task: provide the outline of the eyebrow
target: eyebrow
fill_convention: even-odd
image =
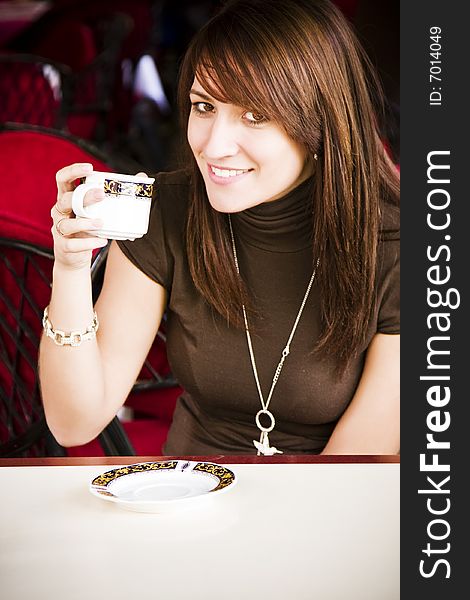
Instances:
[[[205,100],[212,101],[213,99],[208,95],[203,92],[201,92],[192,88],[189,93],[191,96],[191,94],[196,95],[204,99]]]

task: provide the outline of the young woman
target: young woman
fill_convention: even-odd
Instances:
[[[185,170],[158,175],[148,234],[141,239],[111,244],[103,287],[95,307],[100,326],[78,347],[59,347],[45,335],[41,345],[40,366],[42,391],[49,426],[61,444],[79,445],[97,436],[124,403],[152,343],[165,309],[168,316],[168,351],[172,369],[185,391],[178,402],[165,450],[167,454],[274,453],[396,453],[399,449],[399,307],[398,176],[378,133],[376,82],[362,50],[341,13],[327,0],[235,0],[229,2],[194,38],[182,64],[178,91],[182,121],[187,127],[188,157]],[[75,181],[90,171],[91,165],[74,164],[57,172],[58,200],[52,211],[55,249],[54,283],[48,313],[51,326],[64,331],[86,331],[94,319],[89,268],[92,249],[104,243],[91,232],[100,225],[71,214],[71,198]],[[87,192],[88,203],[101,200],[103,191]]]

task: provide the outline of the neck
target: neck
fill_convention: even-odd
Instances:
[[[241,212],[232,214],[232,223],[238,239],[242,242],[271,252],[295,252],[312,246],[312,218],[313,178],[308,178],[293,189],[278,199],[261,204]]]

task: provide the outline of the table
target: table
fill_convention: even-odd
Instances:
[[[130,512],[91,495],[87,486],[93,477],[115,466],[156,458],[120,457],[89,459],[0,460],[0,586],[2,598],[10,600],[91,600],[104,598],[150,600],[255,600],[399,600],[399,458],[393,457],[279,457],[216,457],[219,463],[229,465],[238,475],[238,483],[234,488],[196,508],[168,514],[150,514]]]

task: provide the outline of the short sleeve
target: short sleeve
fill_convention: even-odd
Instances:
[[[160,173],[155,178],[155,189],[151,206],[148,232],[144,236],[133,241],[126,240],[117,242],[120,248],[129,260],[150,278],[161,285],[170,293],[173,280],[175,255],[174,250],[176,237],[178,246],[181,253],[181,234],[183,227],[182,209],[187,207],[187,179],[185,180],[180,172]]]
[[[382,242],[382,257],[379,281],[378,298],[378,308],[377,331],[381,333],[390,334],[396,334],[400,333],[400,244],[399,240],[391,240]]]

